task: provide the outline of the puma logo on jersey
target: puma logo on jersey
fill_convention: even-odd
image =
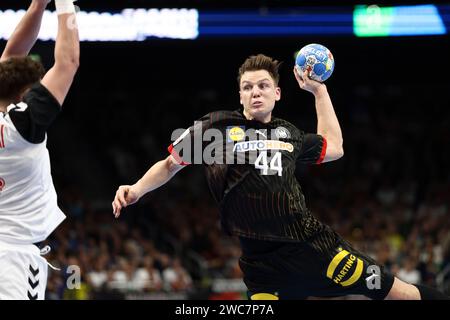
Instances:
[[[267,138],[267,134],[266,136],[267,131],[266,130],[260,131],[261,130],[257,130],[254,132],[261,135],[265,138]]]

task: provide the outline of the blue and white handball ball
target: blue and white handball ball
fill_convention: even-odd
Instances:
[[[333,72],[334,68],[334,59],[332,54],[329,49],[322,45],[318,44],[308,44],[301,49],[298,53],[296,59],[296,66],[299,73],[302,74],[306,70],[310,71],[310,78],[319,82],[323,82],[329,78]]]

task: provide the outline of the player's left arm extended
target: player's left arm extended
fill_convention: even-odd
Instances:
[[[330,96],[325,85],[321,84],[313,93],[315,97],[315,104],[318,122],[317,125],[317,134],[323,136],[327,141],[327,146],[325,156],[323,162],[327,162],[336,160],[340,158],[344,155],[343,146],[343,139],[340,125],[334,110]]]
[[[181,164],[171,155],[166,158],[156,163],[146,172],[142,178],[132,185],[123,185],[119,187],[112,203],[113,213],[117,219],[120,216],[121,210],[129,205],[136,203],[143,195],[160,187],[165,184],[175,176],[177,172],[178,172],[186,166]]]
[[[29,52],[34,45],[38,36],[40,29],[43,15],[46,7],[50,0],[32,0],[30,5],[24,16],[18,24],[10,38],[0,59],[0,62],[15,56],[18,57],[27,56]]]

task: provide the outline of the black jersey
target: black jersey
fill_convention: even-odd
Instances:
[[[236,111],[218,111],[207,114],[188,129],[169,147],[169,152],[177,158],[181,164],[202,164],[206,166],[206,175],[211,192],[219,205],[222,225],[227,233],[255,239],[285,241],[303,241],[321,231],[323,226],[307,209],[301,187],[294,174],[296,165],[300,163],[318,164],[322,162],[326,151],[326,139],[319,135],[305,133],[287,121],[273,117],[269,123],[263,123],[253,120],[247,120],[240,109]]]
[[[49,92],[47,88],[40,83],[37,83],[25,94],[23,102],[16,105],[10,105],[7,112],[21,136],[30,143],[41,143],[45,140],[46,132],[50,125],[55,119],[61,111],[61,106],[54,96]]]

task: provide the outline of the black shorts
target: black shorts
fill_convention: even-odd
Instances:
[[[348,295],[363,295],[369,298],[380,300],[385,298],[393,285],[394,277],[385,270],[384,266],[377,264],[374,260],[351,247],[352,246],[329,228],[325,228],[322,232],[307,242],[277,242],[256,240],[241,238],[243,254],[239,262],[241,268],[244,274],[244,281],[248,289],[249,299],[305,299],[309,297],[336,297]]]

